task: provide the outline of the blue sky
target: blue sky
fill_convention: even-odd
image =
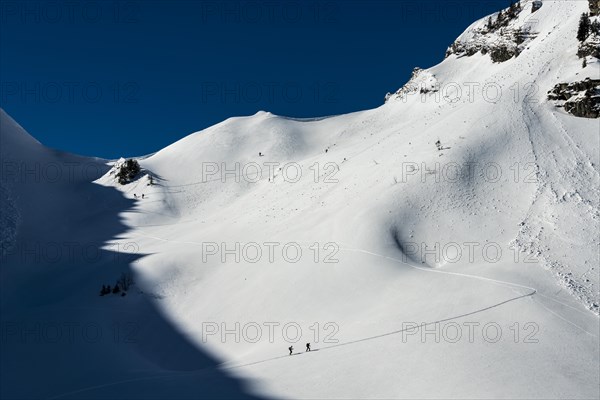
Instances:
[[[48,2],[3,0],[0,4],[0,105],[39,140],[48,146],[80,154],[111,158],[142,155],[156,151],[181,138],[232,116],[249,115],[261,110],[294,117],[312,117],[344,113],[380,106],[386,92],[395,90],[407,80],[414,66],[429,67],[443,60],[445,49],[474,20],[508,6],[509,0],[472,1],[432,0],[398,1],[225,1],[122,1]]]

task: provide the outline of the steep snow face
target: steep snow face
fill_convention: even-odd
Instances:
[[[2,141],[2,146],[0,146],[0,153],[2,156],[3,160],[9,159],[17,151],[18,156],[22,158],[27,156],[32,157],[31,154],[36,152],[42,151],[42,147],[40,143],[30,135],[3,110],[0,108],[0,127],[3,133],[1,137]]]
[[[577,56],[577,23],[588,4],[574,1],[545,1],[518,56],[499,63],[479,52],[469,57],[453,53],[433,69],[415,70],[409,84],[392,95],[377,109],[320,119],[298,120],[261,112],[249,117],[233,118],[189,136],[148,157],[138,160],[143,170],[130,184],[120,185],[107,165],[83,206],[70,204],[71,212],[55,211],[58,219],[75,211],[81,218],[69,218],[63,237],[90,237],[106,243],[135,244],[137,255],[114,265],[104,258],[65,280],[74,293],[52,293],[54,302],[43,310],[57,318],[76,304],[103,322],[133,319],[144,326],[141,344],[85,348],[105,373],[90,374],[87,366],[69,383],[59,379],[35,396],[95,397],[114,391],[128,394],[183,397],[205,392],[199,378],[219,365],[219,383],[245,378],[252,385],[241,389],[257,395],[296,398],[530,398],[599,397],[598,350],[599,141],[597,120],[573,117],[545,97],[556,83],[598,78],[598,62],[592,60],[584,70]],[[125,266],[135,272],[136,290],[123,298],[98,298],[96,290]],[[19,291],[15,289],[2,304],[3,321],[19,313],[34,321],[37,315],[26,304],[18,307]],[[461,43],[480,40],[484,17],[459,37]],[[20,393],[14,382],[27,372],[19,368],[2,385],[6,394]],[[65,199],[91,188],[53,187]],[[532,3],[522,2],[523,10],[511,24],[524,24]],[[288,346],[300,353],[308,341],[316,352],[288,357]],[[101,235],[91,236],[97,229],[75,229],[83,220],[89,227],[104,223]],[[103,352],[125,363],[121,368],[101,360]],[[196,351],[207,351],[216,362],[195,360]],[[55,351],[73,360],[72,351],[62,346]],[[56,371],[69,371],[68,363],[59,363]],[[162,324],[149,303],[166,319]],[[34,206],[47,212],[43,201]],[[177,336],[164,325],[176,326]],[[19,241],[33,240],[23,233]]]
[[[522,250],[537,257],[545,268],[553,272],[561,282],[591,310],[597,314],[599,301],[598,280],[598,240],[594,232],[598,225],[598,120],[570,117],[555,106],[564,103],[549,102],[545,95],[559,83],[567,87],[591,87],[584,82],[596,82],[600,74],[598,59],[590,56],[588,65],[583,68],[577,54],[578,42],[576,38],[578,22],[582,13],[588,11],[586,2],[544,2],[542,7],[533,12],[530,2],[522,2],[521,10],[500,30],[505,31],[529,31],[528,40],[521,44],[517,56],[502,63],[493,63],[486,54],[500,42],[487,27],[489,21],[496,21],[497,14],[475,22],[457,40],[451,48],[473,49],[474,51],[449,52],[448,59],[425,72],[438,78],[437,91],[432,95],[426,87],[420,91],[413,88],[412,82],[406,85],[413,94],[419,92],[420,96],[413,96],[412,102],[446,102],[453,103],[470,102],[476,108],[482,101],[495,104],[489,111],[498,119],[513,119],[511,126],[507,128],[512,136],[526,138],[533,157],[530,164],[520,162],[520,167],[528,166],[537,187],[528,217],[519,223],[521,228],[512,243]],[[576,93],[569,101],[574,102],[584,100],[591,104],[598,87]],[[406,98],[399,97],[391,100],[406,102]],[[588,114],[597,115],[589,109]],[[590,224],[595,228],[588,231]]]
[[[14,246],[20,235],[22,241],[34,242],[50,232],[63,230],[65,216],[75,217],[79,202],[87,200],[76,191],[83,185],[89,185],[90,181],[106,172],[105,161],[99,159],[82,157],[46,148],[36,140],[2,110],[0,110],[1,145],[0,149],[1,161],[0,188],[2,195],[2,209],[0,230],[2,234],[2,247],[4,253]],[[88,211],[83,211],[87,216]]]
[[[112,187],[105,187],[92,182],[104,176],[110,176],[111,163],[105,160],[75,156],[49,149],[38,143],[4,112],[0,109],[1,179],[0,237],[2,248],[0,275],[0,326],[1,330],[0,375],[0,398],[69,398],[106,397],[118,387],[119,395],[128,398],[171,398],[174,388],[157,379],[156,375],[172,373],[178,377],[176,387],[183,398],[202,392],[208,398],[245,398],[239,381],[218,370],[217,361],[195,347],[162,316],[148,297],[135,287],[124,298],[118,295],[98,296],[101,286],[107,284],[112,287],[122,273],[130,271],[130,264],[142,254],[135,241],[119,239],[128,229],[122,222],[120,213],[133,208],[133,202]],[[182,372],[205,369],[203,380]],[[134,183],[144,184],[144,175]]]
[[[34,182],[41,172],[39,169],[40,161],[48,158],[47,150],[0,108],[0,154],[2,162],[0,168],[0,200],[2,206],[0,212],[0,251],[3,256],[13,249],[16,243],[19,228],[22,224],[21,212],[18,204],[22,197],[24,188],[20,183],[27,179]]]

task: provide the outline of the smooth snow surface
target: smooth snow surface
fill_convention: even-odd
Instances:
[[[585,70],[576,55],[576,28],[587,1],[545,1],[531,28],[538,34],[518,57],[496,65],[487,56],[449,57],[435,67],[418,72],[419,81],[434,91],[406,90],[376,109],[320,119],[301,120],[264,113],[231,119],[189,136],[140,161],[142,172],[135,182],[122,186],[116,182],[114,162],[80,157],[51,150],[39,144],[2,111],[2,246],[8,254],[2,261],[2,397],[71,398],[187,398],[212,397],[335,398],[599,398],[599,143],[600,121],[573,117],[546,100],[546,93],[557,83],[600,77],[599,63],[591,61]],[[123,271],[133,271],[136,283],[126,296],[97,296],[102,284],[113,284]],[[289,339],[301,331],[292,356],[288,356]],[[50,164],[63,173],[49,180]],[[522,23],[532,7],[523,2]],[[306,341],[317,351],[303,353]],[[469,28],[485,24],[486,17]]]

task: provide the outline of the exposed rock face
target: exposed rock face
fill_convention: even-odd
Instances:
[[[484,55],[489,53],[492,61],[497,63],[504,62],[518,55],[526,47],[526,43],[537,36],[531,30],[531,25],[524,23],[525,15],[521,18],[522,13],[530,14],[523,9],[519,3],[515,3],[510,7],[501,11],[493,16],[490,16],[485,24],[474,28],[467,37],[459,38],[450,46],[446,52],[446,57],[454,54],[458,56],[471,56],[479,52]]]
[[[548,92],[548,100],[555,100],[558,107],[564,107],[565,111],[577,117],[590,118],[600,118],[600,79],[592,79],[588,78],[583,81],[568,83],[558,83],[553,89]]]
[[[471,56],[479,52],[484,55],[489,53],[493,62],[503,62],[519,55],[523,48],[522,43],[535,37],[528,32],[520,29],[502,29],[495,34],[493,38],[484,32],[480,32],[476,33],[474,39],[468,42],[455,41],[449,48],[446,53],[446,57],[455,54],[458,56]]]
[[[596,41],[594,42],[590,41],[586,41],[579,46],[577,54],[580,58],[591,56],[600,59],[600,42]]]
[[[589,4],[590,12],[590,16],[596,16],[600,15],[600,0],[588,0]]]
[[[421,68],[415,67],[413,70],[410,80],[394,93],[387,93],[385,97],[385,102],[389,101],[391,98],[398,99],[405,99],[408,95],[417,93],[424,94],[432,92],[437,92],[439,89],[438,81],[434,75],[428,71],[422,70]]]
[[[516,55],[518,55],[518,49],[515,47],[500,46],[492,49],[490,53],[490,56],[493,62],[500,63],[508,60],[512,58]]]

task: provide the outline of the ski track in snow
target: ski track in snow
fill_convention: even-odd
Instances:
[[[569,305],[541,293],[535,288],[515,283],[480,276],[425,268],[416,266],[396,258],[357,248],[340,248],[340,250],[356,252],[382,258],[396,262],[417,270],[425,272],[456,276],[484,281],[503,286],[514,287],[530,290],[530,292],[481,308],[462,314],[420,324],[415,327],[405,328],[346,342],[339,343],[312,350],[312,352],[329,350],[341,347],[394,335],[404,332],[410,329],[421,329],[431,325],[454,320],[481,313],[524,298],[531,297],[535,301],[534,295],[538,294],[543,297],[561,304],[577,311],[582,312]],[[208,367],[197,370],[185,372],[179,372],[128,379],[88,387],[50,397],[49,399],[57,399],[90,391],[128,383],[177,377],[197,376],[211,371],[217,368],[224,370],[239,369],[289,357],[289,354],[242,364],[231,365],[227,362],[221,364],[216,367]],[[535,302],[555,316],[593,337],[599,337],[550,309],[540,302]],[[140,236],[159,241],[198,245],[201,243],[171,240],[136,232]],[[291,354],[296,355],[308,354],[309,352]]]
[[[538,292],[539,291],[535,288],[511,282],[503,281],[476,275],[473,275],[421,267],[410,264],[400,259],[380,254],[366,250],[365,249],[349,248],[341,248],[338,250],[356,252],[382,258],[396,262],[417,270],[425,272],[456,276],[467,278],[480,280],[503,286],[516,287],[529,290],[532,292],[515,297],[488,307],[465,314],[433,322],[424,323],[424,326],[438,322],[444,322],[452,319],[459,318],[487,310],[520,298],[532,296],[536,294],[582,313],[584,312],[551,297]],[[136,233],[140,236],[160,241],[175,243],[197,245],[201,245],[201,243],[190,241],[178,241],[145,234],[138,231]],[[589,335],[596,337],[598,336],[588,331],[571,321],[561,316],[548,308],[539,302],[536,302],[550,312],[565,321]],[[392,332],[372,337],[374,338],[402,332],[402,330]],[[309,246],[299,246],[308,250]]]
[[[480,276],[433,269],[416,266],[399,259],[363,249],[348,247],[344,247],[339,250],[360,253],[389,260],[423,272],[434,273],[484,281],[494,284],[514,288],[526,289],[530,292],[501,301],[497,303],[462,314],[423,323],[415,327],[406,328],[383,333],[363,338],[319,348],[312,351],[324,351],[394,335],[404,332],[410,329],[421,329],[434,324],[451,321],[487,311],[517,300],[530,297],[535,301],[536,294],[581,313],[584,312],[551,297],[538,292],[536,288],[515,283]],[[53,396],[49,399],[57,399],[75,395],[99,389],[130,383],[160,379],[179,378],[204,374],[218,368],[225,370],[244,368],[289,357],[289,354],[241,364],[233,365],[228,361],[215,367],[208,367],[197,370],[185,372],[173,372],[166,374],[147,376],[111,382],[87,387]],[[201,243],[190,241],[180,241],[162,238],[137,231],[136,235],[159,241],[193,245],[200,245]],[[580,330],[594,337],[598,337],[547,307],[543,303],[536,301],[540,305],[550,313]],[[295,353],[292,355],[299,355],[308,353]],[[307,246],[300,246],[306,248]]]

